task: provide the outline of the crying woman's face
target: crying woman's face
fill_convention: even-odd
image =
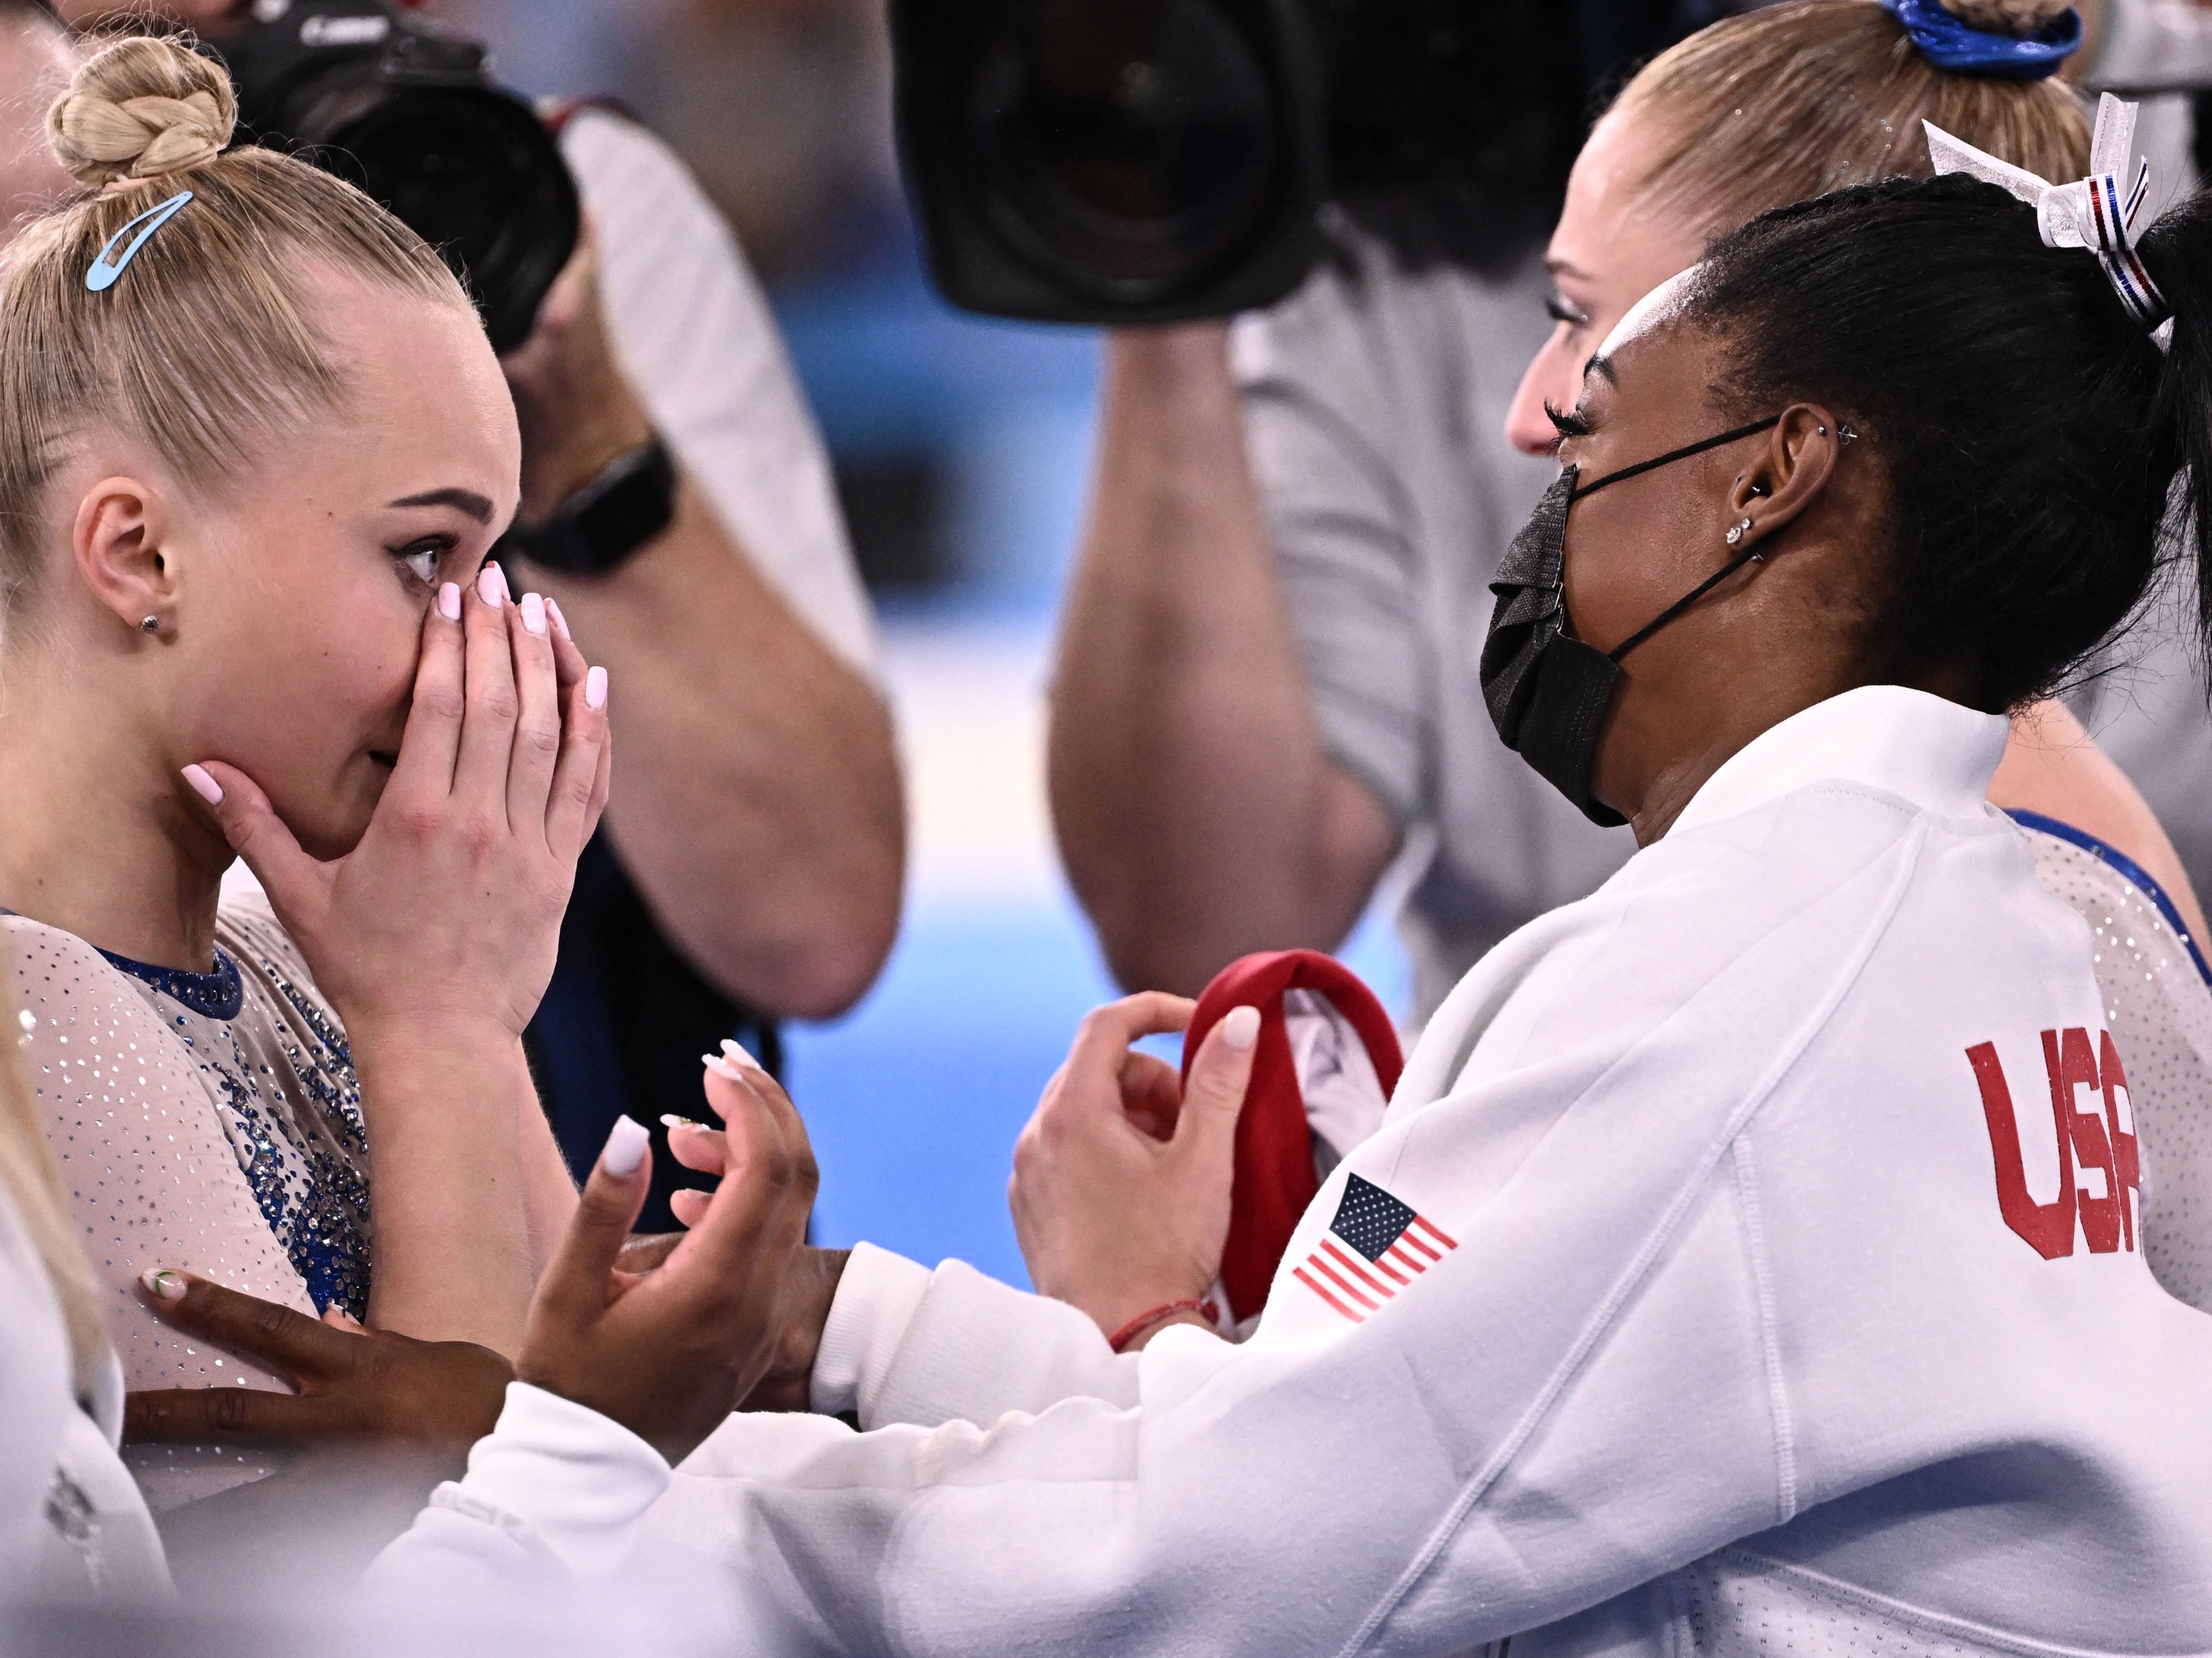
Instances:
[[[391,773],[408,714],[423,619],[441,583],[471,581],[517,507],[520,444],[510,395],[476,316],[465,308],[331,276],[320,280],[315,315],[348,392],[340,410],[314,417],[307,431],[272,445],[218,505],[188,501],[175,516],[178,590],[173,642],[163,656],[165,742],[185,757],[223,759],[256,780],[307,851],[328,859],[357,842]]]

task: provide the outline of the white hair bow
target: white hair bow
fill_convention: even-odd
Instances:
[[[2148,161],[2137,164],[2131,185],[2123,193],[2120,180],[2133,157],[2136,106],[2107,93],[2101,94],[2091,149],[2091,177],[2071,183],[2056,185],[2024,169],[2000,160],[1923,121],[1936,173],[1964,173],[2000,187],[2035,209],[2044,245],[2055,248],[2081,247],[2094,253],[2131,316],[2147,331],[2157,331],[2172,314],[2136,252],[2130,238],[2133,220],[2148,192]]]

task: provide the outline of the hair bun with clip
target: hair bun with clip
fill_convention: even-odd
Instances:
[[[2048,0],[1881,0],[1895,15],[1917,48],[1936,69],[1948,73],[2000,79],[2033,80],[2050,76],[2080,47],[2084,35],[2081,18],[2070,5],[2055,4]]]
[[[46,127],[50,147],[64,167],[81,182],[95,186],[164,177],[201,165],[220,154],[230,141],[237,116],[234,94],[226,71],[210,60],[165,39],[136,37],[114,42],[80,66],[68,91],[48,108]]]

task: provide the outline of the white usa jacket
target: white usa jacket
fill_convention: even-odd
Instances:
[[[1331,1175],[1293,1239],[1256,1334],[1239,1346],[1182,1327],[1117,1360],[1083,1316],[947,1265],[934,1272],[875,1250],[854,1254],[824,1333],[817,1405],[857,1407],[866,1434],[822,1418],[734,1418],[672,1478],[642,1443],[591,1412],[521,1387],[461,1485],[447,1487],[379,1570],[462,1588],[545,1570],[690,1597],[702,1629],[757,1652],[1459,1654],[1511,1636],[1510,1654],[2212,1652],[2212,1321],[2161,1293],[2142,1262],[2125,1058],[2106,1035],[2085,923],[2039,886],[2023,836],[1983,800],[2005,723],[1913,691],[1872,687],[1832,699],[1766,732],[1717,772],[1670,831],[1595,894],[1523,928],[1474,969],[1428,1025],[1382,1129]]]

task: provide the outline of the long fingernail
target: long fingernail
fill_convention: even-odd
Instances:
[[[720,1044],[724,1056],[732,1063],[742,1067],[758,1070],[763,1068],[757,1060],[743,1047],[732,1039],[724,1039]]]
[[[696,1121],[673,1114],[663,1114],[659,1120],[663,1125],[672,1130],[681,1128],[696,1128],[703,1127]]]
[[[602,1152],[601,1163],[608,1174],[624,1179],[637,1171],[649,1139],[649,1131],[625,1114],[617,1118]]]
[[[608,696],[608,677],[606,670],[601,666],[593,666],[588,670],[585,683],[585,698],[587,708],[595,712],[604,710]]]
[[[1250,1048],[1256,1039],[1261,1019],[1259,1009],[1249,1005],[1240,1005],[1231,1010],[1223,1017],[1220,1026],[1224,1045],[1233,1051],[1241,1053]]]
[[[554,627],[563,641],[573,642],[573,636],[557,600],[549,598],[545,601],[547,612],[550,617]]]
[[[502,603],[507,592],[505,580],[500,567],[496,562],[488,562],[480,572],[477,584],[479,598],[487,604],[497,609]]]
[[[438,609],[441,616],[450,622],[459,622],[461,615],[461,593],[459,585],[451,581],[441,584],[438,595]]]
[[[187,1292],[188,1284],[180,1274],[167,1269],[149,1269],[141,1275],[141,1282],[149,1291],[161,1300],[171,1302],[181,1300]]]
[[[526,629],[533,635],[544,636],[547,631],[547,614],[545,604],[541,596],[534,592],[526,592],[520,602],[520,610]]]
[[[725,1060],[716,1055],[701,1055],[701,1061],[703,1066],[712,1072],[734,1083],[743,1081],[739,1072]]]
[[[221,804],[224,798],[224,792],[216,779],[199,764],[194,763],[182,768],[181,774],[193,790],[211,805]]]

